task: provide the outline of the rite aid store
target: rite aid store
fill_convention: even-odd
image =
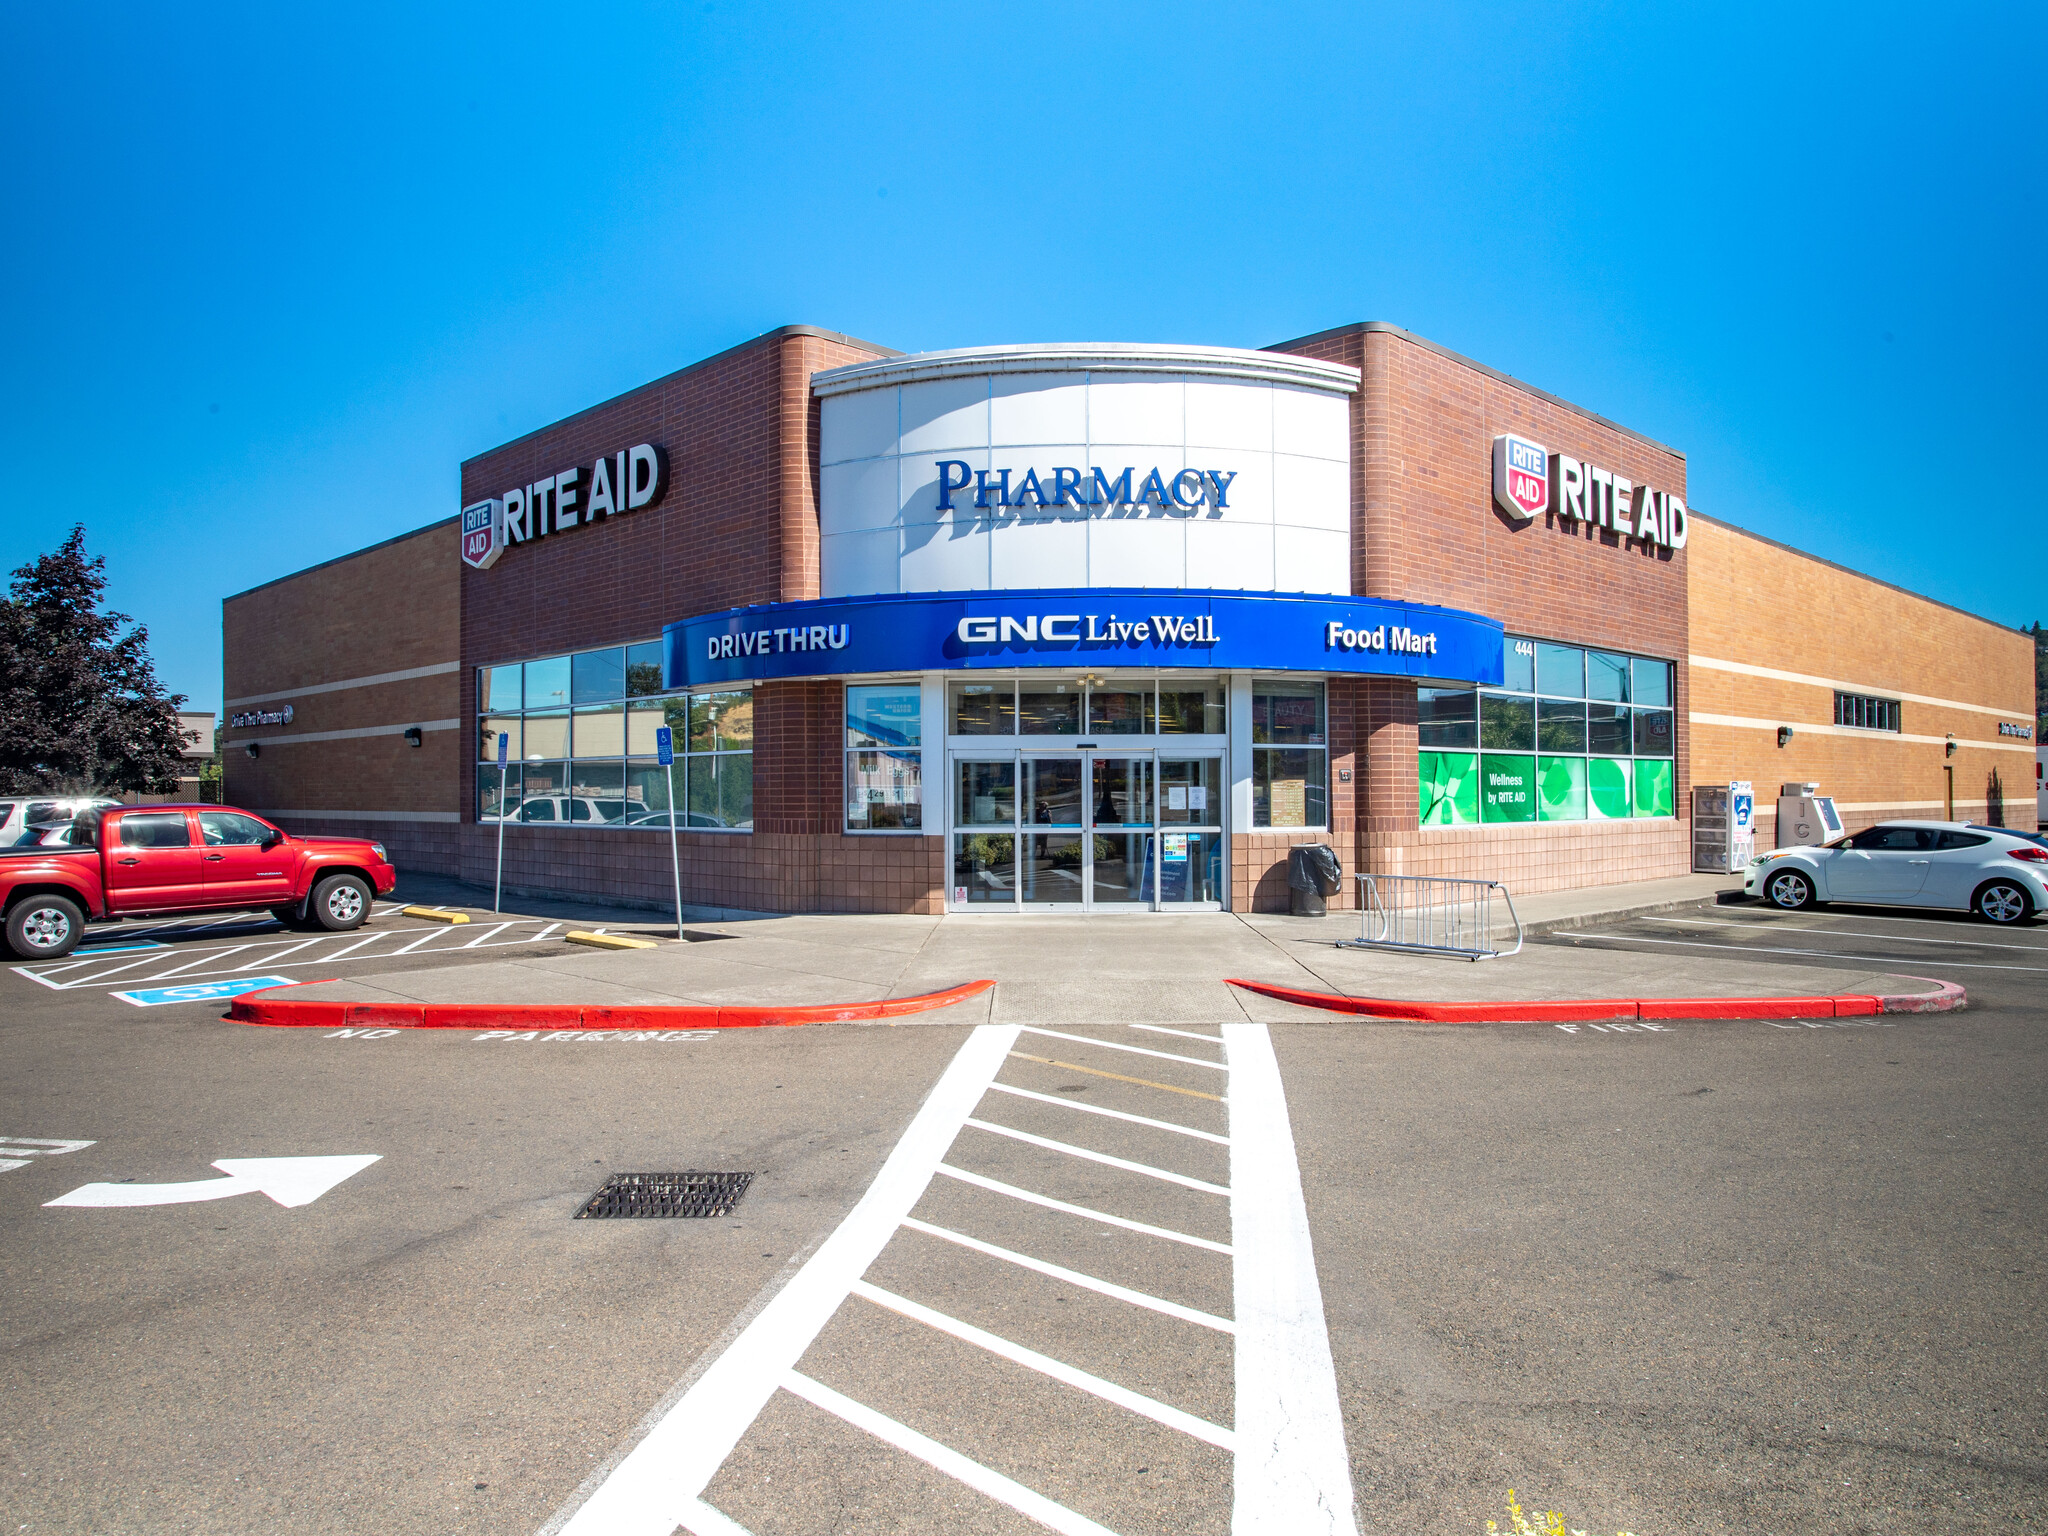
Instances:
[[[466,462],[460,517],[228,600],[228,798],[307,832],[374,830],[402,866],[488,883],[502,821],[507,886],[660,903],[671,893],[669,818],[679,824],[686,902],[754,912],[1284,909],[1287,848],[1329,842],[1349,870],[1482,876],[1528,891],[1659,878],[1687,872],[1695,551],[1722,533],[1733,576],[1778,565],[1688,510],[1682,454],[1388,325],[1354,325],[1264,350],[1092,344],[977,348],[907,356],[808,326],[776,331]],[[1973,643],[1977,678],[1950,678],[1902,653],[1912,680],[1997,716],[2011,648],[2027,668],[2014,719],[2031,722],[2031,648],[2014,633],[1841,572],[1845,580],[1940,613]],[[1716,771],[1755,779],[1765,803],[1794,768],[1772,728],[1736,734]],[[1785,671],[1767,611],[1717,643],[1735,666]],[[674,777],[655,757],[662,725],[675,736]],[[1716,600],[1716,624],[1748,610],[1733,592]]]

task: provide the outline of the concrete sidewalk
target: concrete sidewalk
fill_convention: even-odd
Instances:
[[[611,952],[564,946],[556,952],[310,985],[297,995],[368,1002],[629,1004],[634,1003],[821,1004],[918,995],[984,977],[998,982],[994,990],[957,1006],[895,1023],[1277,1022],[1330,1016],[1228,986],[1232,976],[1312,990],[1433,1001],[1898,993],[1934,990],[1934,983],[1860,968],[1793,966],[1731,956],[1710,959],[1552,946],[1531,946],[1515,957],[1474,964],[1438,957],[1336,948],[1334,940],[1355,932],[1355,917],[1318,920],[1263,915],[1195,914],[1138,918],[1034,917],[796,916],[708,926],[721,942],[667,943],[654,950]]]

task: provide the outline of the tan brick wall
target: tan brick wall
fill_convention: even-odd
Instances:
[[[1860,825],[1891,816],[1942,817],[1953,780],[1955,818],[1982,822],[2002,795],[2004,823],[2031,830],[2036,824],[2031,741],[1999,737],[1998,722],[2032,723],[2033,645],[2029,636],[1837,567],[1722,523],[1696,518],[1691,549],[1693,686],[1693,714],[1758,722],[1752,726],[1693,720],[1692,763],[1698,782],[1750,779],[1757,794],[1761,842],[1770,844],[1776,795],[1785,782],[1816,782]],[[1899,734],[1833,727],[1836,687],[1902,701]],[[1731,662],[1818,681],[1759,677],[1703,663]],[[1775,741],[1777,726],[1791,726],[1795,735],[1782,750]],[[1950,733],[1958,744],[1953,757],[1945,752]]]
[[[459,587],[455,524],[451,520],[224,600],[223,611],[224,714],[221,735],[225,801],[267,814],[280,809],[452,814],[458,810],[467,736],[463,729],[424,729],[420,748],[409,747],[400,733],[408,726],[460,718],[460,678],[456,671],[250,704],[237,701],[459,660]],[[314,824],[283,818],[293,832],[368,832],[396,848],[447,844],[452,825],[420,844],[427,823],[384,820]],[[225,717],[248,709],[276,710],[288,702],[295,713],[291,724],[231,728]],[[292,739],[345,730],[374,730],[374,736],[300,743]],[[261,755],[251,760],[244,747],[254,739]]]

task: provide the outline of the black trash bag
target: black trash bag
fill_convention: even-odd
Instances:
[[[1290,893],[1290,911],[1293,915],[1322,916],[1328,914],[1324,898],[1337,893],[1341,885],[1341,866],[1334,850],[1325,845],[1296,845],[1289,850],[1288,881]]]

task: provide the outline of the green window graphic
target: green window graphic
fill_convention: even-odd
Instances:
[[[1481,760],[1481,818],[1487,822],[1528,822],[1536,819],[1536,761],[1533,756],[1488,754]]]
[[[1635,815],[1639,817],[1669,817],[1674,815],[1674,766],[1671,760],[1638,760],[1635,765]]]
[[[1545,821],[1585,820],[1587,816],[1587,778],[1585,758],[1545,756],[1539,759],[1539,817]]]
[[[1478,821],[1478,783],[1476,754],[1455,752],[1421,752],[1418,763],[1420,826],[1472,825]]]
[[[1588,762],[1588,814],[1590,819],[1622,819],[1632,815],[1631,779],[1632,763],[1627,759],[1591,758]]]

